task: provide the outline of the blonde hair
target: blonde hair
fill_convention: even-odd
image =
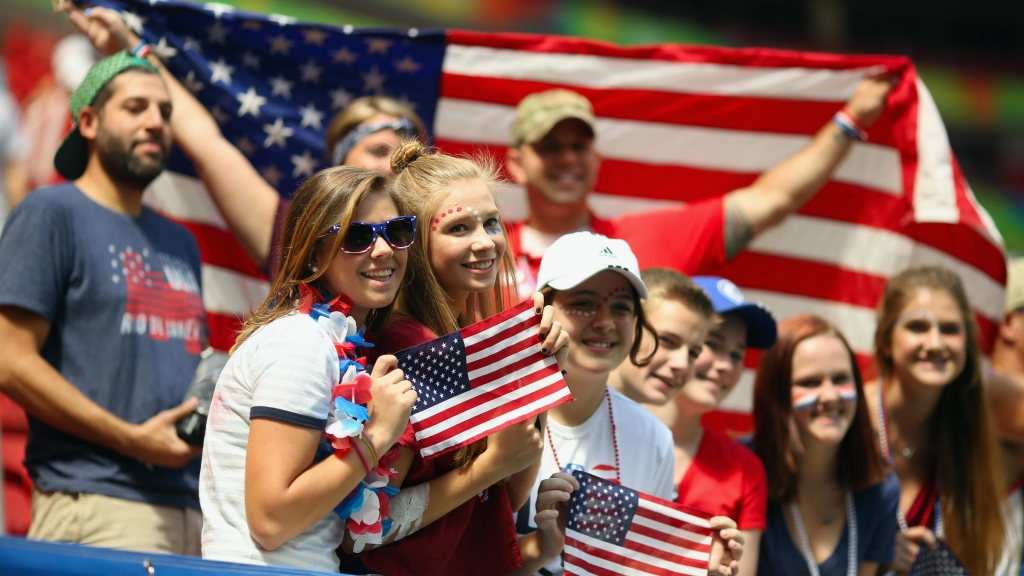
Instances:
[[[464,312],[456,318],[447,304],[450,299],[430,263],[431,229],[434,216],[454,184],[465,181],[480,181],[494,194],[499,177],[494,161],[476,161],[429,152],[423,144],[417,141],[406,141],[394,151],[391,161],[392,171],[396,174],[392,183],[393,190],[408,210],[417,217],[417,241],[409,250],[409,282],[400,293],[397,302],[398,309],[421,323],[438,336],[456,331],[477,321],[502,311],[516,300],[515,264],[510,251],[506,250],[502,256],[495,285],[490,292],[470,294]],[[458,451],[456,458],[457,465],[465,465],[482,452],[486,445],[486,438]],[[502,230],[508,247],[507,231]]]
[[[328,161],[332,161],[332,156],[335,145],[352,130],[376,115],[383,114],[408,119],[414,126],[419,140],[426,141],[427,137],[427,132],[424,124],[417,114],[408,106],[394,99],[380,96],[369,96],[355,99],[347,106],[333,117],[327,128],[325,135],[325,153]]]
[[[320,171],[304,182],[295,193],[284,222],[279,259],[279,271],[264,302],[251,312],[231,349],[232,353],[259,328],[296,310],[300,296],[299,285],[305,283],[317,288],[323,288],[320,282],[336,256],[345,235],[341,233],[330,236],[324,236],[332,226],[339,223],[342,231],[347,229],[360,202],[373,193],[388,194],[395,203],[401,213],[405,213],[399,200],[391,194],[387,186],[387,177],[379,172],[351,166],[339,166]],[[366,322],[368,329],[373,330],[380,328],[394,303],[386,307],[371,311]],[[332,242],[327,262],[316,264],[317,253],[326,242]],[[314,263],[319,270],[313,271]]]
[[[1005,531],[1000,508],[1005,489],[992,417],[983,380],[977,326],[962,282],[956,273],[940,267],[920,267],[907,270],[889,279],[879,306],[875,339],[875,358],[880,376],[879,386],[892,379],[895,368],[891,352],[893,331],[903,310],[920,289],[946,292],[954,301],[964,321],[966,362],[962,371],[943,389],[938,404],[929,418],[929,437],[935,441],[943,528],[946,541],[974,574],[990,574],[995,570],[1005,539]]]

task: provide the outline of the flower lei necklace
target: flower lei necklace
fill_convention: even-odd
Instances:
[[[320,292],[305,284],[300,284],[299,311],[310,316],[332,341],[339,356],[339,384],[332,388],[332,397],[324,434],[326,443],[339,458],[354,449],[366,469],[367,475],[333,511],[344,520],[354,542],[354,552],[361,552],[367,544],[380,545],[391,527],[390,500],[400,489],[388,485],[388,480],[398,474],[392,467],[400,455],[396,445],[378,459],[371,442],[362,435],[364,424],[370,420],[366,405],[371,399],[372,380],[366,372],[366,357],[356,357],[356,346],[373,347],[363,339],[363,331],[357,328],[355,320],[348,315],[353,303],[342,294],[328,301]],[[368,450],[365,455],[360,446]]]

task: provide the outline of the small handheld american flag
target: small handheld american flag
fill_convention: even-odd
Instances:
[[[397,353],[398,365],[419,395],[410,417],[422,458],[429,458],[466,445],[570,400],[571,396],[554,357],[543,355],[537,329],[541,322],[531,300],[458,331]]]
[[[707,575],[712,540],[711,515],[644,494],[581,471],[572,473],[581,486],[569,499],[564,558],[566,576],[621,574],[662,576],[675,575]]]

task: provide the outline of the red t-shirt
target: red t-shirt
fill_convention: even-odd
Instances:
[[[719,267],[727,263],[724,235],[725,225],[724,198],[715,197],[686,205],[626,214],[612,220],[603,220],[591,215],[590,231],[610,237],[627,241],[638,260],[641,270],[651,267],[669,267],[688,275],[711,274]],[[518,222],[507,227],[520,278],[520,294],[531,294],[536,287],[536,278],[541,258],[526,254],[522,248],[520,232],[524,223]]]
[[[410,575],[488,575],[508,573],[522,566],[515,526],[506,485],[498,483],[459,506],[426,527],[396,542],[358,555],[364,566],[371,571],[391,576]],[[430,330],[409,316],[394,312],[387,325],[378,336],[374,352],[378,355],[399,351],[437,338]],[[420,456],[411,424],[397,443],[416,452],[403,486],[414,486],[437,478],[454,469],[454,453],[424,460]],[[346,572],[346,558],[342,558],[341,572]]]
[[[735,520],[740,530],[765,530],[768,493],[766,474],[762,463],[754,453],[723,435],[711,430],[706,430],[693,460],[680,482],[678,489],[678,502],[683,505]]]
[[[905,516],[908,526],[925,526],[935,530],[935,504],[939,495],[937,481],[937,475],[932,473],[922,485],[909,510]]]

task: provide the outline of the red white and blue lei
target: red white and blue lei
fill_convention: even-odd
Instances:
[[[362,435],[364,425],[371,419],[366,406],[371,399],[372,380],[366,371],[366,357],[356,357],[357,346],[372,347],[364,338],[354,319],[348,316],[352,305],[342,294],[328,301],[316,290],[304,284],[300,288],[299,312],[309,315],[331,339],[339,356],[339,384],[332,388],[332,398],[324,434],[326,442],[338,457],[345,455]],[[367,544],[380,545],[391,527],[389,501],[400,489],[388,485],[389,480],[398,474],[391,466],[399,457],[398,447],[392,447],[370,469],[368,474],[333,511],[346,522],[346,527],[354,541],[353,552],[361,552]]]

